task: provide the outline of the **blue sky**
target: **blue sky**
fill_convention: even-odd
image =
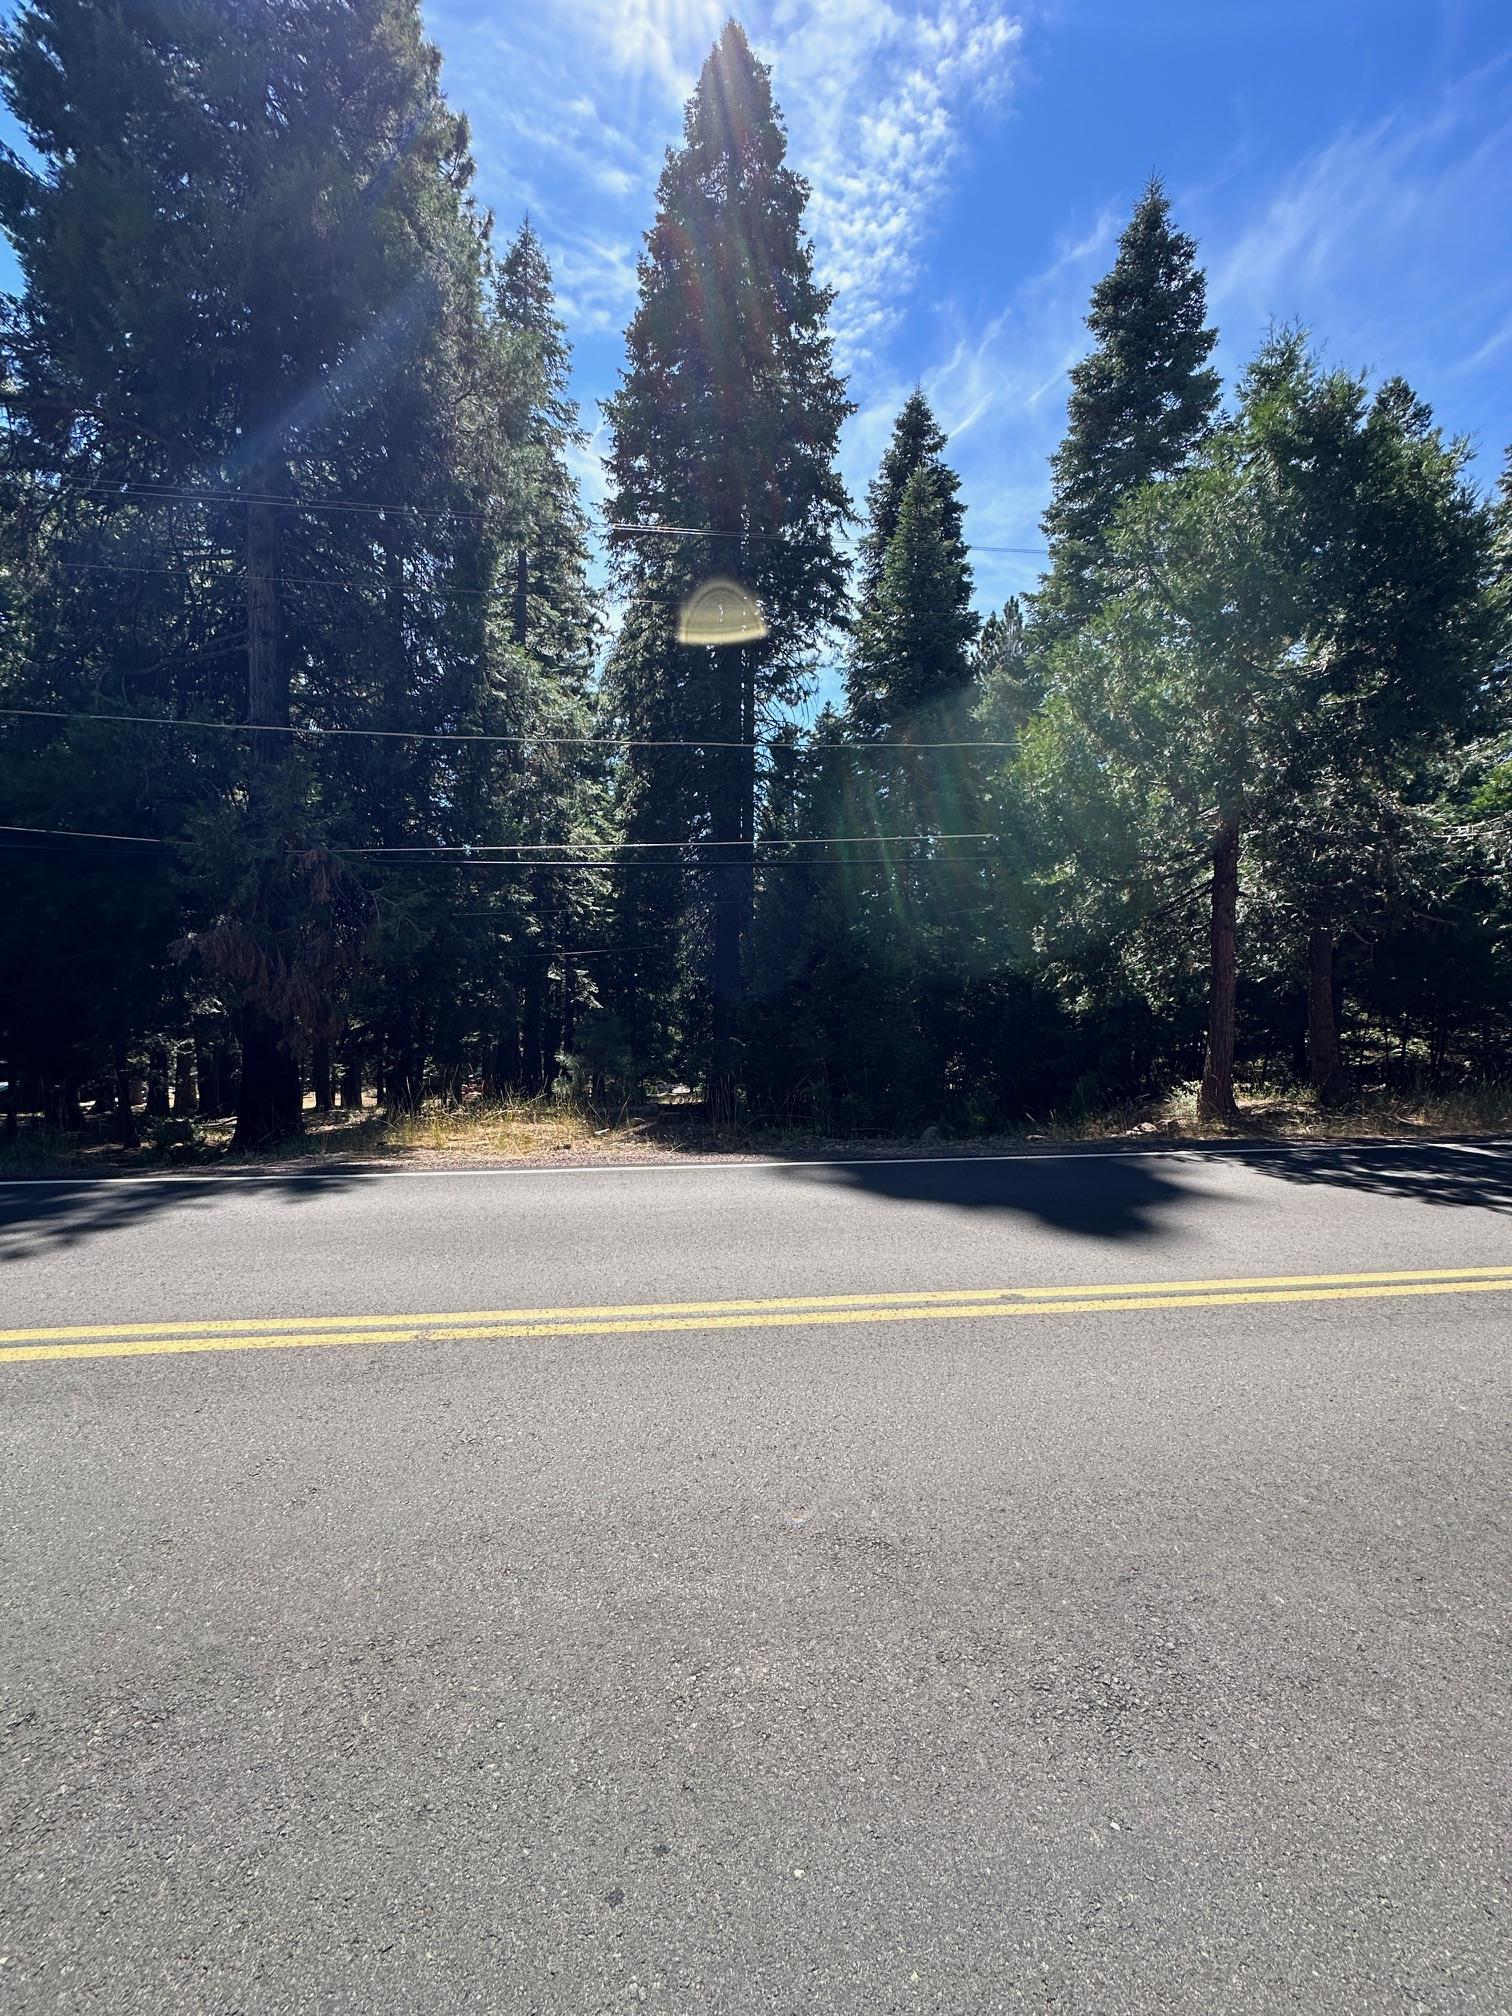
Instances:
[[[1512,18],[1505,0],[1157,0],[753,0],[739,11],[787,118],[793,162],[813,183],[810,218],[821,274],[839,288],[835,318],[858,412],[844,437],[844,469],[859,502],[901,398],[918,379],[933,399],[963,476],[981,606],[1034,582],[1037,559],[983,548],[1033,545],[1088,294],[1148,173],[1164,176],[1181,223],[1199,239],[1230,378],[1273,320],[1301,319],[1336,363],[1407,374],[1450,430],[1472,436],[1489,485],[1512,427]],[[576,351],[576,387],[589,427],[614,380],[661,156],[729,0],[425,0],[450,98],[472,118],[479,193],[506,234],[528,208],[551,254]],[[580,470],[590,498],[602,484],[596,455]]]
[[[1481,480],[1493,480],[1512,416],[1512,12],[1494,0],[1057,0],[1017,6],[990,0],[752,0],[739,11],[787,119],[793,163],[814,185],[810,217],[821,273],[840,289],[835,313],[858,413],[846,433],[844,469],[859,500],[899,403],[917,378],[933,398],[964,480],[970,537],[980,545],[1036,545],[1049,457],[1063,422],[1066,368],[1083,349],[1086,298],[1146,177],[1158,170],[1203,251],[1225,372],[1231,377],[1274,320],[1302,319],[1336,363],[1408,375],[1448,428],[1477,440]],[[659,165],[703,56],[729,8],[726,0],[558,0],[534,10],[493,0],[427,0],[450,97],[472,116],[481,194],[507,230],[528,206],[554,260],[576,350],[578,389],[589,424],[613,383]],[[1035,557],[976,552],[982,606],[1034,581]]]

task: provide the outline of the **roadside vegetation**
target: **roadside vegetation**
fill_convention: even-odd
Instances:
[[[193,1164],[253,1153],[578,1155],[702,1141],[831,1143],[1502,1124],[1512,1054],[1512,478],[1488,496],[1416,386],[1324,363],[1319,339],[1283,326],[1225,387],[1199,251],[1152,180],[1093,294],[1050,480],[1039,586],[988,613],[974,599],[972,534],[946,434],[921,387],[905,398],[863,500],[849,496],[836,459],[851,403],[770,77],[733,21],[713,47],[654,190],[619,388],[605,406],[607,503],[595,521],[578,488],[587,442],[547,248],[528,221],[496,229],[474,200],[466,120],[445,99],[417,0],[134,0],[129,8],[22,0],[0,38],[0,83],[30,150],[0,159],[0,213],[25,283],[0,314],[0,1054],[10,1163],[120,1155]],[[759,622],[712,646],[685,613],[712,580]],[[673,1083],[700,1112],[642,1110]]]
[[[1091,1111],[1073,1106],[1026,1119],[1016,1128],[969,1134],[949,1133],[934,1124],[916,1133],[829,1133],[792,1120],[713,1126],[701,1101],[691,1099],[640,1109],[604,1108],[566,1097],[430,1104],[416,1111],[310,1112],[299,1134],[251,1153],[235,1146],[233,1119],[140,1122],[136,1147],[123,1148],[109,1123],[61,1131],[35,1123],[0,1141],[0,1177],[300,1166],[335,1164],[526,1166],[672,1159],[982,1152],[1043,1144],[1282,1141],[1494,1137],[1512,1133],[1512,1082],[1428,1093],[1369,1090],[1343,1103],[1320,1104],[1307,1088],[1241,1085],[1241,1120],[1220,1133],[1201,1118],[1198,1080],[1170,1092]]]

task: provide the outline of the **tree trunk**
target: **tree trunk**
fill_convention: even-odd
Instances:
[[[175,1056],[173,1110],[175,1115],[186,1117],[197,1112],[199,1103],[197,1091],[195,1047],[191,1041],[186,1040],[179,1043]]]
[[[549,977],[549,962],[542,961],[546,974],[543,982],[542,1062],[542,1083],[545,1094],[551,1096],[560,1073],[560,1053],[562,1049],[565,1014],[563,999]]]
[[[222,1116],[236,1110],[240,1076],[240,1062],[239,1049],[234,1056],[232,1042],[222,1041],[216,1045],[214,1055],[214,1073],[216,1090],[217,1110]]]
[[[83,1128],[84,1119],[79,1100],[79,1080],[70,1076],[56,1081],[49,1081],[45,1089],[43,1112],[45,1123],[52,1131],[78,1131]]]
[[[216,1048],[210,1042],[196,1038],[194,1048],[195,1079],[198,1095],[198,1111],[201,1118],[216,1117],[225,1110],[220,1100]]]
[[[522,987],[522,1006],[520,1039],[521,1055],[520,1082],[527,1097],[535,1097],[541,1092],[543,1084],[543,992],[546,968],[544,959],[531,956]]]
[[[1239,1116],[1234,1094],[1236,991],[1236,919],[1239,884],[1239,832],[1237,818],[1224,818],[1215,843],[1211,891],[1209,1017],[1206,1055],[1198,1102],[1199,1122],[1227,1127],[1237,1124]]]
[[[170,1112],[170,1059],[167,1045],[161,1042],[149,1044],[146,1087],[145,1110],[148,1118],[166,1118]]]
[[[422,1103],[423,1092],[421,1059],[414,1042],[408,1038],[397,1056],[389,1090],[391,1104],[398,1110],[408,1112],[417,1111]]]
[[[361,1110],[363,1093],[362,1051],[355,1041],[349,1039],[345,1048],[340,1093],[342,1109]]]
[[[518,646],[526,644],[528,608],[528,555],[526,549],[520,547],[516,554],[513,623],[513,639]]]
[[[1308,1080],[1310,1071],[1308,1039],[1308,993],[1305,985],[1293,996],[1289,993],[1287,999],[1287,1011],[1292,1020],[1290,1042],[1290,1076],[1293,1082],[1300,1085]]]
[[[1335,998],[1334,941],[1330,931],[1315,927],[1308,935],[1308,1008],[1307,1041],[1311,1084],[1320,1105],[1338,1105],[1347,1095],[1349,1083],[1340,1052]]]
[[[277,1024],[259,1010],[250,1008],[244,1013],[241,1040],[242,1060],[233,1145],[239,1148],[263,1148],[289,1136],[297,1126],[302,1107],[299,1067],[286,1048]],[[290,1126],[290,1115],[295,1115],[295,1126]]]
[[[132,1096],[132,1081],[124,1042],[118,1039],[114,1047],[115,1114],[118,1140],[121,1146],[130,1149],[139,1146],[139,1136],[136,1124]]]
[[[396,1110],[417,1111],[424,1098],[428,1031],[423,1017],[418,1016],[411,1002],[407,1000],[403,1004],[394,1052],[391,1058],[387,1078],[388,1101]]]
[[[322,1114],[329,1114],[334,1106],[332,1053],[330,1042],[321,1040],[315,1044],[311,1061],[311,1075],[315,1110]]]
[[[248,721],[253,726],[287,728],[289,721],[289,675],[285,651],[279,581],[279,506],[255,494],[246,501],[246,570]],[[284,1041],[284,1033],[260,1003],[243,1003],[242,1062],[234,1145],[257,1148],[302,1129],[302,1101],[298,1068]],[[273,796],[269,786],[288,755],[286,734],[254,733],[251,737],[251,796],[253,817],[261,822],[260,840],[267,843]],[[283,920],[271,864],[263,898],[271,930]],[[248,489],[266,493],[276,480],[267,469],[253,470]]]
[[[246,598],[248,629],[248,724],[283,729],[289,724],[289,676],[284,648],[282,614],[278,576],[280,553],[278,506],[258,497],[246,503]],[[255,733],[250,737],[253,769],[265,776],[281,767],[287,755],[288,737],[282,733]],[[267,480],[259,471],[259,488]]]
[[[753,894],[752,844],[754,825],[754,652],[748,647],[718,650],[714,655],[718,697],[718,740],[729,746],[709,752],[709,773],[717,780],[710,806],[712,836],[715,842],[711,1052],[707,1091],[709,1118],[716,1127],[734,1124],[740,1081],[739,1032],[744,989],[743,952]]]
[[[571,959],[564,956],[563,964],[560,1050],[570,1055],[575,1049],[576,1035],[577,1005],[575,995],[575,977]]]
[[[518,1090],[521,1083],[522,1061],[518,1005],[513,988],[502,989],[504,1013],[498,1028],[494,1049],[493,1082],[495,1094]]]

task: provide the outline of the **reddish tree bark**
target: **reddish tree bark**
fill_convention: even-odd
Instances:
[[[1330,931],[1315,927],[1308,936],[1308,1005],[1307,1038],[1310,1078],[1316,1096],[1321,1104],[1336,1104],[1347,1094],[1348,1082],[1341,1055],[1334,999],[1334,941]]]
[[[1208,1037],[1203,1076],[1198,1099],[1198,1118],[1204,1123],[1231,1127],[1239,1121],[1234,1089],[1237,964],[1236,957],[1236,921],[1239,886],[1239,830],[1237,818],[1227,815],[1221,822],[1214,849],[1211,897]]]

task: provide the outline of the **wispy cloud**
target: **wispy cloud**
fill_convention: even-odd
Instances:
[[[774,90],[789,124],[793,160],[813,186],[808,219],[824,280],[838,289],[836,328],[847,364],[872,359],[916,273],[931,219],[945,198],[969,114],[1000,99],[1012,82],[1022,37],[1020,20],[999,0],[929,0],[907,7],[884,0],[760,0],[742,11],[757,52],[773,66]],[[536,17],[517,9],[503,28],[477,0],[432,0],[430,22],[447,56],[447,88],[472,112],[482,181],[497,203],[508,189],[537,212],[587,332],[622,326],[633,304],[635,253],[651,212],[663,151],[679,137],[681,108],[728,10],[724,0],[562,0]]]
[[[1067,372],[1086,347],[1085,312],[1092,284],[1110,261],[1123,214],[1110,205],[1053,248],[1044,266],[1012,287],[1007,302],[984,325],[971,322],[948,303],[945,310],[946,346],[917,376],[949,438],[949,459],[961,474],[978,607],[998,608],[1008,595],[1032,587],[1043,568],[1039,519],[1048,494],[1049,458],[1063,430]],[[894,377],[857,415],[846,441],[847,460],[855,459],[857,482],[875,467],[893,417],[913,380]]]
[[[1010,85],[1023,34],[1020,19],[992,0],[946,0],[909,12],[872,0],[777,0],[760,45],[773,64],[774,89],[787,117],[795,158],[813,187],[809,218],[823,278],[838,290],[834,322],[845,362],[869,363],[916,274],[922,246],[961,150],[963,115],[1000,98]]]
[[[1503,62],[1458,78],[1424,105],[1333,136],[1237,212],[1237,222],[1214,210],[1226,193],[1220,188],[1193,206],[1209,260],[1211,297],[1230,370],[1253,348],[1271,321],[1301,320],[1340,363],[1403,372],[1428,391],[1448,375],[1471,374],[1495,364],[1507,340],[1512,244],[1512,99],[1512,64]]]
[[[854,497],[862,499],[901,400],[921,380],[948,430],[967,501],[980,607],[1036,579],[1039,557],[986,549],[1038,546],[1052,453],[1063,426],[1067,368],[1085,349],[1084,308],[1138,189],[1084,182],[1071,196],[1069,231],[989,300],[950,297],[950,275],[963,273],[952,197],[991,142],[992,112],[1019,91],[1033,41],[1053,34],[1053,19],[1030,0],[749,0],[739,10],[787,120],[792,163],[812,186],[808,218],[821,277],[837,289],[834,322],[859,409],[844,433],[841,466]],[[1200,185],[1172,188],[1178,220],[1198,238],[1231,377],[1274,319],[1305,321],[1340,362],[1403,371],[1446,412],[1497,413],[1512,329],[1512,207],[1496,196],[1512,186],[1511,59],[1437,89],[1427,85],[1393,113],[1339,130],[1288,161],[1262,125]],[[480,189],[506,223],[529,207],[553,258],[589,421],[618,364],[617,340],[635,305],[636,263],[666,148],[680,137],[682,108],[730,0],[554,0],[550,8],[498,10],[491,0],[426,0],[429,23],[445,53],[448,93],[473,116]],[[592,449],[580,469],[590,499],[601,493],[603,468]],[[1484,442],[1488,468],[1501,444]]]

